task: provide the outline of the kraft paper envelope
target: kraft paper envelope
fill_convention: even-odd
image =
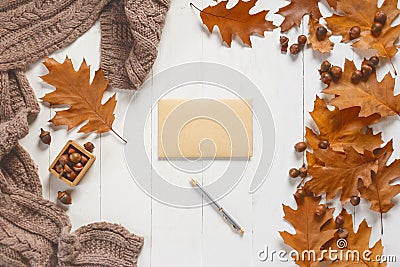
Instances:
[[[197,99],[163,99],[158,102],[158,155],[160,159],[171,158],[197,158],[201,157],[206,158],[248,158],[252,157],[253,149],[253,133],[251,101],[239,99],[214,99],[201,98]]]

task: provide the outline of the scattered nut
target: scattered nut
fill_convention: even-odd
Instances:
[[[93,151],[95,147],[93,143],[92,142],[88,142],[84,144],[85,149],[90,152],[94,152]]]
[[[338,231],[338,237],[342,239],[346,239],[347,238],[349,234],[348,230],[340,228]]]
[[[316,207],[315,214],[316,215],[319,217],[323,217],[326,213],[326,206],[324,204],[320,204]]]
[[[292,168],[291,170],[290,168],[289,175],[291,178],[296,178],[298,177],[300,173],[298,169],[294,168]]]
[[[42,142],[48,145],[50,145],[51,141],[51,137],[50,132],[46,131],[42,128],[41,127],[41,132],[39,136]]]
[[[296,152],[300,152],[298,153],[304,152],[307,148],[307,144],[304,142],[300,142],[296,143],[294,147]]]
[[[64,191],[59,191],[58,193],[58,197],[57,197],[60,202],[66,205],[68,205],[72,204],[72,198],[68,192]]]
[[[354,26],[350,29],[349,33],[350,37],[351,40],[359,38],[361,33],[361,30],[359,26]]]

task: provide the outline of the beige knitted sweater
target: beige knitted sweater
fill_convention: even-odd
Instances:
[[[39,107],[35,95],[24,74],[24,68],[29,64],[71,43],[90,28],[96,20],[100,18],[101,28],[101,65],[113,87],[125,89],[138,89],[145,79],[153,64],[157,54],[157,48],[170,0],[0,0],[0,266],[18,267],[33,266],[43,267],[52,266],[136,266],[138,255],[143,244],[143,238],[130,233],[119,225],[107,223],[96,223],[79,228],[76,232],[70,233],[71,225],[68,217],[64,211],[42,197],[42,190],[36,166],[28,154],[17,142],[29,132],[27,116],[38,115]]]

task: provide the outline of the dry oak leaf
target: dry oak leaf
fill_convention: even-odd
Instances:
[[[359,153],[351,147],[346,147],[343,152],[336,152],[329,148],[325,150],[316,149],[313,154],[307,152],[307,160],[311,159],[311,163],[317,160],[318,164],[309,165],[308,171],[312,178],[305,185],[305,189],[314,192],[317,196],[326,193],[326,200],[332,200],[341,189],[341,195],[340,199],[343,205],[350,200],[352,196],[359,196],[358,187],[360,179],[365,186],[371,186],[372,182],[371,172],[378,172],[378,162],[387,160],[391,155],[393,151],[393,145],[391,140],[383,149],[377,149],[372,152],[365,150],[363,155]]]
[[[372,183],[368,185],[365,185],[359,189],[362,197],[370,201],[371,203],[370,209],[377,212],[383,213],[387,213],[394,205],[392,199],[400,193],[400,184],[394,185],[391,184],[400,178],[400,160],[396,160],[388,166],[386,166],[387,161],[393,151],[392,148],[388,157],[380,159],[378,168],[377,172],[372,172]]]
[[[322,17],[318,4],[319,0],[291,0],[290,4],[287,5],[279,9],[278,14],[282,15],[285,19],[280,26],[282,32],[286,32],[294,26],[299,27],[301,23],[301,19],[306,15],[311,15],[315,18],[318,19]],[[337,0],[326,0],[331,8],[336,8],[337,4]]]
[[[317,96],[314,105],[314,110],[310,114],[315,122],[319,130],[319,134],[314,133],[310,128],[306,127],[306,139],[312,149],[318,149],[318,145],[320,141],[325,140],[329,141],[330,146],[333,150],[343,152],[345,147],[352,146],[357,152],[362,153],[366,150],[372,151],[380,146],[383,142],[381,139],[381,134],[372,135],[374,134],[372,132],[367,130],[366,126],[379,122],[380,116],[376,114],[363,118],[357,117],[360,111],[360,107],[354,107],[342,110],[336,108],[332,111],[328,109],[326,102]]]
[[[317,28],[322,25],[320,24],[318,19],[313,19],[315,18],[310,17],[309,22],[309,33],[310,35],[308,39],[308,44],[311,44],[313,50],[318,51],[322,54],[324,53],[328,53],[333,49],[334,43],[330,41],[329,37],[330,37],[331,33],[328,33],[326,38],[320,42],[317,38],[316,33]]]
[[[368,79],[361,81],[357,84],[353,84],[351,81],[352,74],[356,69],[355,63],[346,59],[342,78],[337,81],[331,83],[328,88],[324,89],[323,93],[337,96],[328,103],[333,105],[340,109],[340,110],[356,106],[361,107],[360,114],[361,117],[366,117],[376,113],[380,114],[382,117],[400,114],[400,96],[398,95],[394,96],[395,80],[388,72],[381,82],[377,82],[376,72],[374,71]]]
[[[254,7],[257,0],[252,0],[245,2],[240,0],[232,9],[227,9],[228,1],[223,1],[214,6],[210,6],[199,12],[203,22],[207,27],[210,33],[212,33],[214,27],[218,26],[223,41],[230,47],[232,42],[233,35],[237,35],[243,42],[251,47],[252,45],[249,35],[256,34],[263,36],[265,31],[271,31],[277,27],[270,21],[267,21],[265,18],[269,11],[263,11],[253,15],[249,14],[250,9]]]
[[[342,228],[347,230],[349,233],[348,237],[344,240],[340,240],[336,232],[335,237],[330,243],[329,241],[331,250],[335,250],[339,252],[329,260],[335,260],[328,266],[343,267],[383,267],[387,265],[385,262],[379,262],[381,256],[384,248],[381,240],[378,241],[370,248],[370,241],[372,228],[369,227],[365,219],[361,223],[358,228],[357,232],[355,232],[353,224],[353,217],[344,210],[343,209],[340,215],[344,217],[344,223]],[[325,230],[336,229],[335,221],[332,219],[321,229]],[[367,254],[364,252],[370,252]]]
[[[71,60],[67,57],[62,64],[51,58],[44,58],[44,64],[50,73],[41,77],[46,82],[57,89],[41,98],[41,99],[53,106],[64,105],[68,105],[69,109],[57,111],[55,116],[50,120],[55,126],[63,125],[67,125],[69,130],[86,121],[88,122],[80,128],[79,132],[88,133],[92,132],[101,133],[112,131],[123,140],[113,129],[112,126],[115,118],[113,113],[116,105],[116,98],[115,93],[106,103],[102,104],[103,95],[108,86],[109,82],[105,77],[102,69],[96,71],[93,81],[90,85],[90,68],[84,60],[78,71],[75,71]]]
[[[332,219],[332,214],[334,209],[327,209],[325,214],[320,217],[315,214],[316,207],[319,205],[321,198],[308,195],[300,199],[295,197],[297,205],[297,211],[289,207],[290,206],[283,205],[283,209],[285,214],[284,219],[288,221],[295,229],[297,233],[293,234],[286,231],[281,231],[280,234],[284,241],[284,243],[288,245],[297,251],[299,256],[295,261],[297,265],[307,267],[314,266],[318,266],[318,259],[321,258],[321,247],[326,243],[333,238],[337,229],[321,230],[322,226],[330,220]],[[305,253],[315,251],[315,257],[302,257],[302,255],[309,255]]]
[[[354,26],[359,26],[361,30],[361,37],[352,46],[361,50],[372,49],[376,50],[379,57],[392,58],[397,52],[397,48],[394,44],[399,37],[400,33],[400,26],[391,27],[392,22],[397,18],[400,13],[400,11],[397,7],[397,0],[386,0],[379,9],[377,0],[366,0],[362,1],[352,0],[338,0],[337,10],[341,13],[325,19],[329,27],[334,35],[342,35],[342,42],[346,42],[350,41],[349,31]],[[371,32],[371,27],[374,22],[374,17],[377,11],[384,11],[387,16],[387,21],[380,35],[376,38]]]

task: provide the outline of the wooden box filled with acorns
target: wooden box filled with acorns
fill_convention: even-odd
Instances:
[[[60,179],[72,187],[77,185],[83,177],[95,160],[96,157],[91,153],[94,147],[92,143],[89,142],[85,144],[85,147],[83,147],[79,144],[73,140],[69,140],[58,155],[49,168],[49,171],[55,175]]]

